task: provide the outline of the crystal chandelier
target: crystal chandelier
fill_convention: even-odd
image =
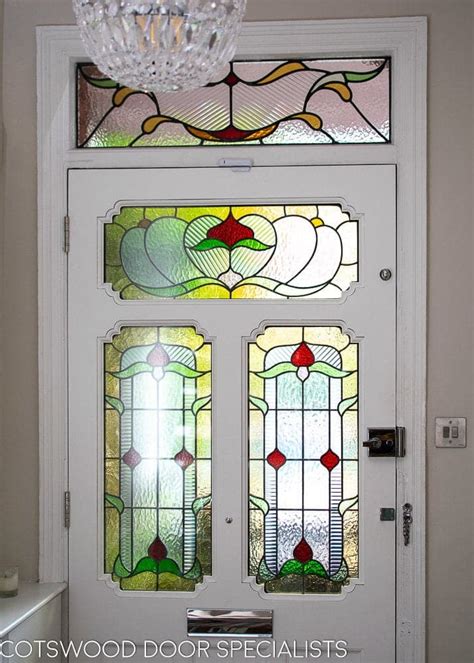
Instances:
[[[239,33],[246,6],[246,0],[73,0],[73,6],[87,54],[106,76],[125,86],[149,92],[187,90],[207,85],[218,71],[234,57]]]

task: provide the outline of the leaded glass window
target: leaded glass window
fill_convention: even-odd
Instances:
[[[358,278],[358,222],[337,204],[308,205],[267,205],[148,208],[144,207],[125,207],[104,226],[105,262],[104,279],[123,300],[166,299],[251,299],[340,298]]]
[[[269,327],[248,345],[248,379],[249,401],[248,420],[249,458],[249,574],[269,593],[340,593],[343,585],[358,576],[358,347],[340,328],[319,326],[289,327]]]
[[[121,86],[103,76],[93,64],[79,63],[76,71],[77,95],[77,129],[76,144],[78,148],[161,147],[179,147],[229,145],[375,144],[391,142],[390,105],[390,57],[358,59],[322,59],[236,62],[231,64],[226,72],[207,87],[189,92],[163,93],[159,94],[140,92]]]
[[[211,571],[211,347],[192,327],[125,327],[104,345],[105,435],[105,531],[104,570],[125,590],[160,591],[192,591]]]

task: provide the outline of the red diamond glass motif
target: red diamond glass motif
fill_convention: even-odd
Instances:
[[[132,448],[127,452],[125,453],[122,459],[132,470],[141,463],[142,459],[141,455],[134,449]]]
[[[286,457],[280,450],[276,449],[267,456],[267,461],[275,470],[279,470],[286,462]]]
[[[194,456],[185,449],[184,448],[179,452],[178,452],[174,458],[175,462],[185,471],[194,461]]]
[[[339,456],[331,450],[328,450],[320,459],[320,461],[325,468],[330,472],[339,464],[340,460]]]

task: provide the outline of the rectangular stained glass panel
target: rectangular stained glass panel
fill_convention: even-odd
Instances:
[[[211,480],[210,475],[211,453],[211,345],[191,327],[124,327],[104,347],[105,381],[104,454],[105,507],[104,528],[104,572],[112,576],[122,590],[192,592],[205,575],[211,575]]]
[[[269,593],[324,594],[340,593],[343,586],[358,576],[359,543],[358,482],[358,393],[357,389],[358,347],[340,328],[319,326],[289,327],[269,327],[248,345],[249,528],[249,575]]]
[[[288,205],[181,207],[161,208],[125,207],[104,226],[105,267],[104,280],[123,300],[166,299],[245,299],[340,298],[358,278],[358,221],[339,205]]]
[[[261,61],[243,61],[231,63],[226,72],[207,87],[187,92],[155,93],[139,92],[119,85],[102,75],[94,64],[78,63],[76,71],[77,107],[77,131],[76,144],[78,148],[161,147],[180,147],[224,145],[373,144],[391,142],[390,57],[376,57],[360,59],[337,59]]]

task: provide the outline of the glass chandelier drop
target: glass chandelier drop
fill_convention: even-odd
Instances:
[[[238,38],[246,6],[246,0],[73,0],[73,6],[87,54],[104,74],[121,85],[149,92],[187,90],[207,85],[219,70],[234,57]]]

